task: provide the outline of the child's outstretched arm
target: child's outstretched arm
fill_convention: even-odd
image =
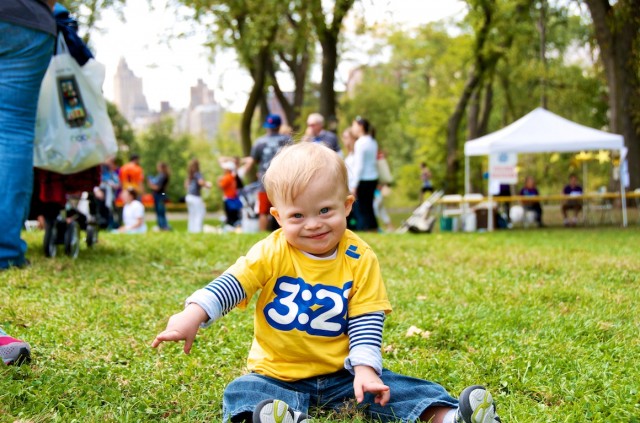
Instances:
[[[183,311],[172,316],[169,320],[166,329],[157,336],[152,343],[152,347],[156,347],[161,343],[167,341],[185,341],[184,352],[189,353],[199,327],[209,325],[227,313],[246,298],[246,293],[236,278],[228,273],[224,273],[203,288],[197,291],[186,300],[187,305]]]
[[[181,312],[170,317],[166,328],[162,333],[158,334],[152,343],[152,347],[157,348],[162,342],[169,341],[185,341],[184,348],[184,353],[189,354],[200,325],[209,319],[207,314],[202,307],[192,302]]]

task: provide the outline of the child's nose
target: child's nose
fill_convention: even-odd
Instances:
[[[305,225],[308,229],[311,229],[319,227],[320,223],[319,219],[315,218],[316,217],[312,217],[307,219],[306,218]]]

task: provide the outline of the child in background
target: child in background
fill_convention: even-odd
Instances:
[[[404,376],[383,368],[381,349],[384,317],[391,310],[376,255],[366,243],[346,228],[346,217],[355,201],[348,188],[346,167],[338,154],[320,144],[301,143],[283,148],[273,160],[264,177],[265,188],[272,204],[271,212],[281,227],[253,247],[223,274],[187,299],[185,309],[170,318],[166,328],[152,343],[153,348],[166,341],[184,341],[184,352],[189,353],[199,328],[209,325],[236,307],[245,308],[253,295],[259,292],[255,315],[254,339],[248,359],[249,373],[236,379],[226,387],[223,400],[224,421],[281,422],[301,423],[311,421],[307,414],[310,405],[332,410],[342,409],[353,397],[372,419],[384,421],[429,421],[437,423],[494,423],[498,420],[490,393],[483,386],[472,386],[464,390],[459,401],[449,395],[443,387],[432,382]]]
[[[239,215],[242,204],[238,196],[238,192],[235,172],[236,170],[235,164],[231,161],[227,161],[220,164],[224,171],[223,175],[218,180],[218,185],[223,192],[223,197],[226,220],[226,224],[232,227],[236,225],[240,218]]]

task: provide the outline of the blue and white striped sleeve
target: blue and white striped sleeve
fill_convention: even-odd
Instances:
[[[185,302],[186,305],[193,303],[197,304],[202,307],[209,317],[209,320],[201,325],[201,327],[207,327],[230,311],[242,301],[246,298],[246,293],[237,279],[232,275],[228,273],[224,273],[211,282],[204,288],[193,293]]]
[[[354,375],[354,367],[360,365],[365,365],[374,369],[378,375],[382,375],[382,358],[381,354],[383,326],[385,317],[385,313],[381,311],[362,315],[349,319],[348,324],[349,347],[350,352],[344,363],[345,368]]]

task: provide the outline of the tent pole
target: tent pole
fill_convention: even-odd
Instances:
[[[622,207],[623,227],[627,227],[628,224],[627,220],[626,197],[624,183],[624,179],[621,171],[619,176],[620,184],[620,188]],[[621,160],[620,165],[620,169],[622,169],[622,164],[623,152],[621,149],[620,154]],[[626,156],[625,159],[626,161]]]
[[[488,179],[488,198],[487,221],[487,231],[492,232],[494,228],[493,215],[494,215],[493,210],[493,205],[492,182],[491,171],[489,168]]]
[[[465,155],[465,194],[469,194],[470,192],[470,157]]]

